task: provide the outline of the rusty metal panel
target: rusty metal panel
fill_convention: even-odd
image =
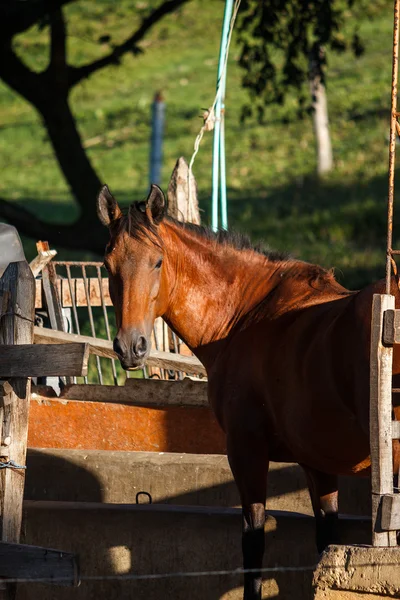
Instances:
[[[203,407],[184,408],[173,406],[158,408],[151,408],[128,405],[97,402],[87,402],[68,400],[49,399],[39,402],[31,400],[28,444],[29,448],[52,448],[135,451],[174,452],[200,454],[226,454],[225,437],[210,409]]]

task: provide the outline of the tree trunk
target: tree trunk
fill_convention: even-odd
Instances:
[[[42,117],[56,157],[66,180],[81,209],[81,220],[92,222],[95,214],[95,199],[101,187],[101,183],[86,154],[73,116],[70,109],[67,98],[51,96],[51,102],[37,107]]]
[[[321,77],[320,63],[322,59],[322,52],[320,48],[315,48],[311,54],[310,59],[309,78],[312,101],[313,117],[313,123],[316,137],[318,174],[322,175],[332,170],[333,166],[332,148],[329,128],[328,107],[326,89]]]
[[[0,215],[16,226],[21,233],[30,237],[43,238],[66,248],[84,248],[96,252],[103,251],[105,238],[104,229],[97,220],[95,208],[95,199],[102,185],[84,150],[68,101],[68,81],[58,73],[56,78],[52,66],[45,72],[38,74],[31,71],[22,63],[12,50],[11,45],[0,45],[0,77],[13,89],[34,106],[42,118],[58,162],[68,185],[81,210],[80,218],[72,225],[46,223],[30,213],[25,208],[0,198]]]

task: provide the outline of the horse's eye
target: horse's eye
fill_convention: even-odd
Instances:
[[[155,269],[160,269],[162,265],[162,259],[161,257],[157,263],[156,262]]]

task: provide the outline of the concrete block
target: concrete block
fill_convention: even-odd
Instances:
[[[388,600],[387,596],[378,595],[369,593],[358,593],[353,591],[333,590],[317,590],[313,600]]]
[[[381,547],[353,546],[330,546],[322,556],[315,574],[313,583],[316,589],[316,599],[326,598],[330,600],[333,596],[331,590],[369,595],[371,599],[376,598],[400,597],[400,547]]]

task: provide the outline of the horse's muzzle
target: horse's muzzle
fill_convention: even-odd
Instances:
[[[115,338],[113,344],[114,351],[118,355],[121,365],[125,370],[143,368],[145,360],[149,354],[150,350],[150,344],[145,336],[132,331],[129,335],[123,335],[119,333]]]

